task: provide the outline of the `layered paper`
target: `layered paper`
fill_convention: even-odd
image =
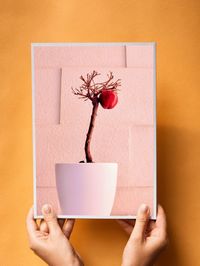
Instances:
[[[94,132],[92,138],[91,149],[96,162],[118,162],[118,171],[116,191],[111,213],[106,218],[127,217],[135,217],[137,209],[143,202],[150,206],[152,219],[156,217],[156,125],[155,60],[155,43],[146,43],[140,44],[134,43],[118,44],[120,43],[94,44],[32,44],[33,113],[34,182],[35,217],[40,217],[42,204],[51,203],[60,216],[72,217],[72,213],[63,213],[60,207],[56,185],[55,163],[77,163],[85,157],[84,150],[84,144],[91,114],[92,106],[90,101],[85,102],[77,98],[72,92],[71,87],[77,87],[81,85],[80,75],[84,76],[94,70],[102,74],[96,77],[96,82],[106,80],[109,71],[113,72],[115,79],[121,78],[121,85],[118,95],[119,101],[115,108],[108,110],[99,107]],[[87,218],[93,218],[92,214],[88,212]]]

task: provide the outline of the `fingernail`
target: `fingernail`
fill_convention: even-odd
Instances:
[[[43,210],[46,214],[50,214],[51,213],[51,209],[50,205],[46,204],[45,204],[42,209],[43,209]]]
[[[140,211],[145,214],[149,211],[149,207],[145,204],[142,204],[140,208]]]

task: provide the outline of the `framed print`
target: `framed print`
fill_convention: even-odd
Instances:
[[[156,43],[32,43],[31,49],[32,63],[32,97],[33,153],[34,199],[34,218],[42,217],[41,208],[43,204],[48,203],[52,205],[60,218],[135,218],[137,210],[140,204],[145,203],[151,208],[151,219],[156,219],[156,125]]]

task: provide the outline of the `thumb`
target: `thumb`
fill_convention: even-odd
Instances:
[[[137,214],[135,225],[130,237],[130,239],[137,239],[143,241],[144,237],[144,236],[149,219],[149,217],[150,211],[148,206],[144,204],[142,204],[139,208]]]
[[[57,221],[57,217],[56,214],[51,205],[47,204],[45,204],[44,206],[43,204],[42,210],[42,214],[43,212],[44,219],[47,224],[49,231],[50,234],[59,232],[60,228]]]

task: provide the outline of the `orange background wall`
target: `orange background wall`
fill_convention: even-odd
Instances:
[[[0,226],[0,266],[22,266],[31,265],[38,266],[46,265],[29,250],[26,233],[25,220],[26,214],[32,203],[32,143],[31,120],[31,71],[30,42],[112,42],[157,41],[157,89],[158,133],[158,197],[167,212],[169,237],[171,241],[169,248],[161,257],[157,265],[183,266],[200,265],[199,239],[200,231],[199,221],[200,217],[200,176],[198,171],[200,162],[200,66],[200,51],[199,47],[200,39],[200,2],[196,0],[164,1],[160,0],[120,0],[102,1],[36,0],[31,1],[15,0],[0,0],[0,7],[0,53],[0,73],[1,77],[0,100]],[[80,253],[88,266],[101,266],[120,265],[122,251],[127,239],[126,235],[121,231],[115,221],[87,220],[79,220],[76,224],[72,239],[73,243]]]

